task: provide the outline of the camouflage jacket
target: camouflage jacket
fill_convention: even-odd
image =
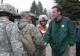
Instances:
[[[19,41],[18,29],[17,25],[14,23],[9,21],[8,19],[4,18],[0,18],[0,43],[1,41],[0,46],[0,56],[26,56],[26,54],[24,50],[23,46],[20,40]],[[2,27],[6,26],[5,25],[7,26],[3,29],[2,28]],[[6,40],[5,41],[5,39],[6,39]],[[8,42],[9,42],[9,43],[8,44]]]
[[[43,37],[38,28],[32,24],[30,24],[30,29],[29,27],[30,33],[33,38],[32,38],[38,49],[44,49],[45,48],[45,44],[43,43],[45,43],[43,39]],[[24,19],[22,19],[18,24],[18,26],[22,33],[24,33],[26,30],[27,26],[29,23],[30,22]]]

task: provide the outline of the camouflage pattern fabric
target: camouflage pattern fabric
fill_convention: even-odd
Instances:
[[[48,17],[45,15],[40,15],[39,17],[39,21],[48,20]]]
[[[29,16],[34,16],[35,18],[36,15],[31,13],[30,11],[23,11],[19,14],[22,16],[26,16],[24,15],[28,16],[31,15]]]
[[[37,53],[39,54],[37,51],[40,50],[46,49],[44,48],[46,47],[44,43],[45,43],[43,39],[43,37],[41,33],[40,32],[37,27],[36,27],[32,24],[30,24],[30,32],[32,37],[33,35],[33,38],[32,38],[35,44],[36,48],[37,48],[36,52]],[[27,20],[23,19],[18,23],[18,26],[22,33],[24,33],[25,32],[27,27],[26,27],[29,23]],[[37,56],[39,55],[34,55]]]
[[[10,21],[7,19],[6,18],[0,18],[0,27],[3,27],[6,24],[9,23],[6,27],[5,29],[6,29],[6,34],[4,34],[5,30],[3,30],[0,28],[0,33],[3,32],[3,34],[2,35],[7,36],[3,38],[7,38],[9,43],[11,43],[9,44],[11,47],[10,47],[11,49],[9,51],[7,51],[8,49],[5,50],[4,48],[5,51],[4,51],[0,49],[0,56],[27,56],[27,52],[24,51],[24,48],[21,41],[20,42],[19,35],[18,35],[18,28],[17,25],[14,23],[9,21]],[[5,45],[3,46],[3,49],[4,47],[7,48],[7,47],[5,47]],[[7,42],[2,42],[2,43],[7,43]],[[0,45],[0,47],[4,44]],[[2,41],[0,40],[0,41]],[[10,22],[10,23],[9,22]],[[4,39],[3,40],[4,40]]]
[[[46,51],[45,49],[41,50],[38,49],[35,54],[35,56],[45,56],[46,54],[45,50]]]
[[[0,12],[4,11],[10,13],[14,15],[18,15],[17,14],[14,7],[12,5],[5,3],[6,4],[1,4],[0,7]]]

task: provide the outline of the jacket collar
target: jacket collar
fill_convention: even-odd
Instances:
[[[0,20],[5,21],[9,21],[9,19],[4,18],[0,18]]]
[[[56,23],[60,23],[62,21],[63,17],[62,15],[62,17],[58,22],[56,18],[54,18],[54,20]]]

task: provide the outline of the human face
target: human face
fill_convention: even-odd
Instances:
[[[44,27],[47,23],[46,19],[45,21],[41,21],[41,23]]]
[[[58,18],[60,15],[60,11],[57,11],[57,8],[53,8],[52,10],[54,19],[55,18]]]
[[[31,16],[27,16],[27,20],[30,21],[31,21],[32,17]]]

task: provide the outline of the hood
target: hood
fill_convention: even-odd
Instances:
[[[29,22],[27,20],[23,19],[22,20],[18,22],[18,26],[20,30],[24,28],[25,28],[25,27]]]

